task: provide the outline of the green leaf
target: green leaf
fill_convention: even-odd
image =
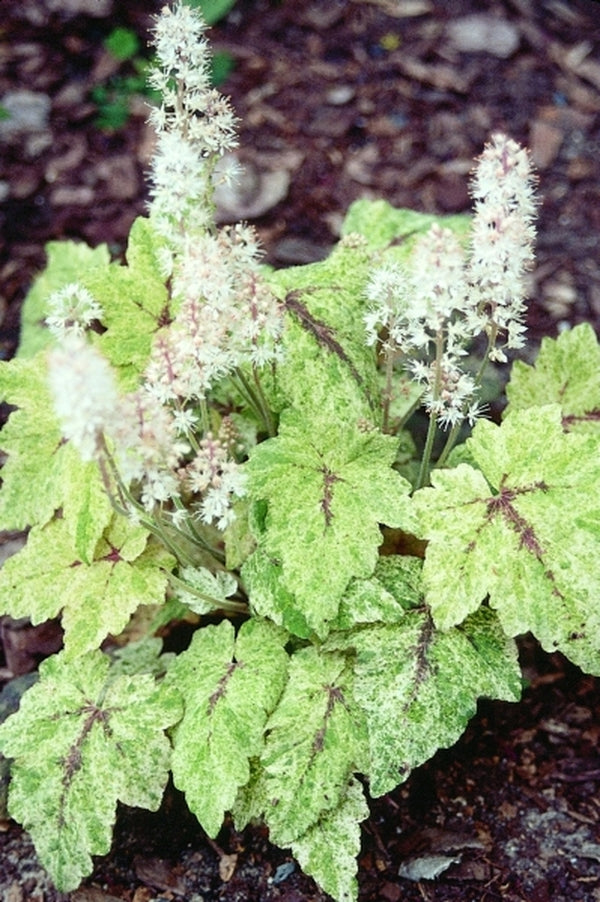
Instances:
[[[96,337],[96,343],[104,355],[118,372],[122,388],[134,390],[138,387],[139,377],[146,366],[155,332],[170,321],[173,313],[164,279],[161,275],[160,250],[165,241],[156,234],[148,219],[140,217],[134,223],[131,229],[127,251],[127,266],[116,262],[108,267],[94,270],[81,281],[102,307],[104,312],[102,323],[106,331]]]
[[[406,259],[419,235],[425,234],[435,222],[452,230],[460,237],[467,237],[470,227],[471,216],[465,215],[440,216],[435,214],[427,214],[404,208],[395,208],[384,200],[374,200],[361,199],[354,202],[349,208],[342,225],[341,236],[362,235],[366,239],[370,251],[388,249],[396,259]]]
[[[177,581],[175,592],[177,599],[192,611],[200,615],[206,614],[218,609],[220,604],[226,607],[228,598],[238,590],[238,583],[236,578],[232,573],[225,571],[218,571],[214,573],[206,567],[184,567],[179,574],[181,579]],[[185,588],[184,583],[188,586],[189,590]]]
[[[306,617],[296,604],[294,595],[286,589],[281,564],[267,555],[260,547],[249,559],[242,569],[242,577],[247,589],[250,593],[250,604],[252,612],[256,615],[270,619],[296,636],[307,639],[314,635]]]
[[[140,46],[140,42],[138,36],[132,29],[119,26],[116,26],[104,40],[103,44],[106,49],[116,60],[123,61],[131,59],[139,52]]]
[[[600,461],[597,441],[593,436],[563,432],[561,409],[555,405],[513,412],[500,427],[480,420],[467,444],[479,471],[463,463],[454,469],[433,471],[432,486],[415,493],[415,501],[428,544],[424,569],[425,594],[437,626],[444,629],[460,622],[488,597],[508,635],[514,636],[531,630],[547,651],[559,650],[588,672],[600,673],[600,635],[594,624],[600,614],[600,569],[597,552],[600,535]]]
[[[295,842],[325,816],[336,809],[344,799],[353,771],[359,770],[365,761],[366,741],[363,718],[352,698],[352,677],[344,655],[334,653],[324,654],[314,647],[307,647],[292,656],[289,667],[289,679],[282,697],[267,725],[268,737],[261,761],[263,772],[258,782],[258,796],[266,801],[265,815],[272,841],[283,847]]]
[[[443,632],[434,627],[428,612],[422,609],[408,612],[399,624],[366,626],[339,637],[338,644],[356,650],[354,697],[365,715],[369,739],[370,763],[368,771],[371,795],[378,796],[390,791],[407,778],[411,770],[430,758],[440,748],[447,747],[456,742],[474,713],[480,696],[516,701],[520,698],[521,676],[515,644],[505,636],[494,613],[487,609],[482,609],[468,618],[462,625]],[[333,635],[331,640],[334,645],[338,637]]]
[[[361,844],[360,825],[370,814],[361,785],[355,780],[350,780],[345,795],[337,808],[323,816],[321,820],[301,837],[293,842],[291,848],[304,872],[312,876],[323,890],[332,896],[338,902],[352,902],[358,898],[358,886],[356,878],[358,856]]]
[[[397,441],[376,431],[365,432],[331,422],[326,429],[302,423],[299,417],[289,414],[281,419],[279,436],[254,448],[248,465],[250,494],[268,502],[264,534],[258,538],[266,555],[262,560],[281,566],[281,588],[295,597],[295,605],[311,629],[321,636],[326,634],[331,620],[336,617],[342,595],[351,578],[367,578],[373,573],[382,539],[379,523],[410,530],[414,524],[408,495],[410,484],[391,469],[396,453]],[[251,569],[244,568],[244,574],[252,575]]]
[[[591,324],[584,323],[564,332],[556,339],[544,338],[534,366],[530,366],[521,361],[514,362],[506,392],[509,402],[506,412],[508,416],[512,411],[558,402],[562,411],[564,428],[573,431],[598,433],[600,429],[600,345]]]
[[[69,662],[62,654],[46,660],[40,667],[40,680],[24,696],[19,711],[0,726],[0,747],[4,754],[14,759],[9,797],[9,811],[31,835],[41,861],[62,893],[74,890],[93,868],[92,856],[109,852],[117,802],[157,810],[168,777],[170,745],[163,731],[181,717],[181,700],[174,690],[158,689],[150,675],[123,676],[110,680],[109,659],[98,650]]]
[[[184,0],[185,4],[191,7],[200,9],[204,20],[209,26],[223,18],[232,9],[235,4],[235,0]]]
[[[221,828],[225,812],[232,808],[239,790],[250,778],[250,759],[258,757],[263,749],[265,724],[283,689],[286,677],[288,657],[283,647],[288,634],[271,624],[255,619],[242,625],[236,640],[232,624],[226,620],[217,626],[208,626],[196,633],[188,650],[177,657],[170,669],[167,680],[178,688],[185,700],[185,714],[174,735],[173,774],[175,785],[185,793],[188,805],[209,835],[215,836]]]
[[[379,579],[352,580],[341,601],[338,617],[333,626],[334,630],[349,630],[359,624],[375,623],[379,622],[388,623],[398,622],[404,618],[404,609],[396,600],[392,593],[385,588]]]
[[[97,268],[102,269],[108,266],[110,255],[107,245],[100,245],[93,249],[82,243],[73,241],[51,241],[45,247],[47,260],[45,268],[35,279],[24,300],[21,315],[21,333],[18,351],[18,357],[32,357],[40,350],[52,343],[54,339],[44,324],[48,312],[47,302],[50,295],[71,283],[78,282],[91,270]]]
[[[15,618],[29,617],[34,624],[55,617],[62,611],[62,623],[65,630],[65,647],[69,658],[85,653],[99,646],[109,633],[118,634],[124,629],[131,615],[140,604],[157,604],[164,600],[168,573],[175,561],[160,545],[148,540],[148,534],[143,528],[130,525],[124,518],[116,518],[97,545],[94,560],[87,564],[78,558],[66,521],[57,519],[42,528],[36,527],[31,530],[25,548],[7,560],[0,572],[0,597],[4,599],[1,611]]]
[[[283,296],[283,306],[287,314],[283,342],[283,362],[278,366],[276,383],[280,393],[279,407],[290,405],[312,417],[317,410],[323,420],[333,420],[355,423],[360,417],[378,425],[381,413],[380,386],[374,350],[366,345],[363,315],[366,311],[364,288],[368,278],[371,261],[363,243],[356,245],[341,243],[326,261],[269,273],[269,281],[276,293]]]
[[[0,364],[0,399],[18,408],[12,412],[1,433],[0,442],[2,449],[8,456],[2,470],[2,488],[0,492],[0,528],[21,530],[29,526],[46,524],[60,508],[65,519],[79,555],[85,561],[91,559],[95,545],[113,516],[110,502],[103,488],[98,469],[94,463],[84,463],[70,444],[63,442],[47,382],[47,364],[45,355],[41,353],[30,359],[19,359]]]

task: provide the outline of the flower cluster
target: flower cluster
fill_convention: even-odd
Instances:
[[[245,494],[246,474],[241,471],[232,455],[234,449],[236,436],[230,420],[225,418],[216,437],[209,431],[201,441],[196,454],[179,475],[191,493],[202,498],[198,510],[200,520],[205,523],[216,522],[219,529],[225,529],[233,519],[232,504],[235,497],[240,498]]]
[[[56,412],[62,427],[64,437],[72,442],[84,461],[98,460],[103,444],[103,435],[106,423],[113,421],[119,401],[119,396],[110,366],[100,353],[91,346],[82,335],[73,334],[66,337],[58,348],[53,351],[49,358],[49,382]]]
[[[473,327],[485,331],[492,345],[490,357],[501,362],[507,360],[503,351],[497,344],[498,336],[506,334],[506,349],[518,349],[524,345],[525,287],[525,275],[533,265],[534,222],[536,211],[535,185],[528,153],[513,140],[501,134],[495,134],[480,156],[471,185],[471,192],[475,202],[468,275]]]
[[[111,469],[118,483],[111,482],[110,492],[136,518],[136,498],[146,511],[152,512],[156,505],[175,501],[178,512],[183,509],[183,499],[199,499],[191,504],[195,516],[204,523],[215,522],[223,530],[233,519],[231,507],[236,497],[242,497],[245,491],[245,477],[234,457],[238,451],[236,432],[230,420],[224,417],[217,437],[208,432],[198,443],[193,433],[194,415],[182,417],[182,412],[162,403],[145,386],[123,397],[117,391],[111,369],[100,353],[80,336],[72,336],[49,354],[50,387],[63,432],[86,461],[97,460],[107,476]]]
[[[204,233],[186,243],[179,265],[173,277],[172,292],[179,300],[179,309],[173,322],[156,336],[146,374],[147,389],[163,402],[174,401],[186,403],[192,400],[204,399],[210,390],[221,378],[246,364],[257,367],[277,360],[280,355],[278,342],[282,327],[282,307],[266,286],[259,270],[257,244],[253,230],[245,225],[220,230],[216,235]]]
[[[157,64],[148,81],[162,96],[162,105],[151,109],[150,120],[157,132],[157,144],[152,163],[151,175],[152,219],[176,249],[188,233],[211,228],[213,224],[212,181],[216,163],[225,151],[233,149],[237,144],[236,119],[228,101],[210,83],[210,52],[204,35],[205,25],[200,15],[189,6],[179,3],[172,9],[165,8],[157,18],[154,33]]]
[[[223,418],[217,435],[212,434],[219,419],[209,415],[210,393],[224,377],[237,372],[251,399],[261,395],[257,368],[278,361],[283,311],[261,276],[259,248],[254,230],[244,225],[215,229],[212,202],[212,179],[216,160],[236,143],[235,119],[227,101],[210,86],[210,61],[202,18],[197,12],[180,2],[157,17],[154,35],[158,64],[150,83],[162,93],[163,103],[150,114],[159,135],[152,165],[152,201],[149,219],[163,242],[158,254],[170,294],[171,322],[157,330],[139,389],[123,397],[118,393],[110,368],[95,348],[84,341],[83,334],[103,314],[100,306],[85,288],[70,284],[52,297],[47,322],[56,337],[69,340],[50,355],[51,385],[64,433],[88,460],[97,459],[112,497],[132,516],[167,514],[174,526],[190,533],[189,518],[224,529],[232,519],[232,504],[245,490],[229,419]],[[264,420],[268,408],[261,396],[257,405]]]
[[[487,338],[486,360],[505,361],[504,348],[519,348],[524,343],[525,275],[533,260],[535,197],[531,166],[527,152],[505,135],[495,134],[479,159],[470,188],[476,201],[468,256],[454,234],[436,224],[416,242],[408,267],[389,265],[374,271],[366,288],[366,296],[370,306],[365,316],[366,340],[371,346],[381,337],[384,353],[389,359],[402,354],[405,367],[414,379],[423,386],[423,401],[430,416],[443,427],[457,427],[465,418],[472,422],[482,409],[477,401],[478,379],[463,370],[461,363],[470,342],[483,332]]]

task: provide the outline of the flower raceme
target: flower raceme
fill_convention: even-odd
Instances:
[[[366,296],[370,306],[364,318],[368,344],[374,344],[382,335],[382,349],[387,358],[403,357],[405,368],[414,380],[423,385],[423,402],[430,416],[442,427],[457,427],[467,418],[471,423],[481,412],[477,397],[483,366],[476,378],[465,372],[460,364],[468,346],[481,332],[488,338],[484,360],[506,361],[505,349],[517,349],[524,345],[525,275],[533,262],[534,218],[536,205],[532,170],[527,152],[511,139],[501,134],[495,134],[479,159],[471,183],[471,191],[475,204],[469,252],[465,251],[454,234],[436,224],[416,242],[409,266],[389,265],[374,271],[366,288]]]
[[[213,435],[215,423],[208,411],[210,393],[224,378],[244,371],[242,381],[264,416],[266,407],[261,397],[258,370],[279,360],[283,309],[266,284],[260,270],[260,251],[254,230],[244,224],[215,229],[211,190],[215,164],[223,153],[236,145],[235,119],[228,102],[210,86],[210,56],[201,17],[185,5],[178,4],[157,17],[154,35],[158,64],[150,79],[153,86],[162,92],[162,105],[152,110],[149,118],[159,134],[151,169],[152,197],[149,219],[157,235],[157,254],[169,294],[170,323],[157,328],[140,389],[122,398],[108,364],[84,336],[91,325],[102,320],[103,310],[83,285],[72,284],[50,297],[47,324],[62,344],[50,355],[51,387],[63,431],[86,460],[98,460],[111,495],[132,517],[169,503],[174,522],[181,523],[186,505],[202,523],[216,523],[222,530],[232,521],[232,501],[244,494],[244,476],[239,469],[228,420]]]

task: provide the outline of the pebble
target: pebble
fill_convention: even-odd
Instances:
[[[240,171],[235,154],[225,154],[217,168],[214,196],[216,207],[216,221],[222,223],[258,218],[286,197],[289,189],[291,179],[289,171],[283,168],[270,171],[262,171],[249,161],[245,161]],[[233,180],[227,179],[220,181],[218,171],[225,171],[231,167],[238,173]]]
[[[73,17],[79,15],[85,15],[97,18],[104,18],[110,16],[113,11],[113,0],[44,0],[46,7],[50,12],[59,13],[68,17]]]
[[[325,98],[327,103],[334,106],[340,106],[346,104],[355,97],[355,90],[353,86],[340,84],[333,87],[328,91]]]
[[[17,89],[7,92],[0,100],[0,105],[8,114],[7,118],[0,119],[0,140],[9,143],[23,136],[45,131],[48,126],[48,120],[51,108],[50,98],[44,93],[31,91],[27,89]]]
[[[508,58],[517,50],[520,42],[520,36],[517,27],[507,20],[483,13],[477,13],[456,19],[447,26],[447,36],[454,49],[464,52],[484,52],[503,59]]]

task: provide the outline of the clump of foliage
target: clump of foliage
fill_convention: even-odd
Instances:
[[[210,84],[210,59],[199,15],[180,4],[158,17],[154,38],[159,62],[150,83],[164,100],[151,114],[158,133],[149,216],[133,224],[125,263],[110,261],[107,249],[55,242],[25,305],[23,341],[15,361],[0,364],[0,392],[13,410],[0,438],[6,458],[0,495],[0,529],[28,529],[28,542],[0,571],[2,612],[38,622],[61,615],[65,648],[40,666],[40,678],[0,729],[0,750],[13,760],[9,810],[26,828],[59,890],[73,890],[109,848],[117,803],[157,808],[169,773],[206,832],[215,837],[228,811],[240,828],[256,817],[267,823],[273,842],[291,848],[299,863],[337,901],[357,898],[356,859],[368,797],[390,792],[417,766],[460,737],[481,696],[516,701],[522,685],[514,638],[530,630],[548,651],[559,650],[589,673],[600,673],[599,493],[600,351],[591,327],[581,326],[544,343],[535,366],[515,363],[502,423],[486,420],[480,391],[486,364],[524,345],[525,275],[531,264],[536,200],[528,155],[505,135],[494,135],[477,163],[472,181],[474,217],[438,218],[360,200],[348,211],[339,245],[324,262],[273,272],[262,267],[254,230],[244,225],[216,229],[212,197],[216,163],[236,142],[236,121],[228,103]],[[182,618],[196,625],[191,645],[177,654],[162,654],[161,633]],[[416,408],[424,409],[429,425],[418,449],[410,425]],[[126,644],[122,634],[133,619],[139,640]],[[466,352],[480,342],[479,366]]]

